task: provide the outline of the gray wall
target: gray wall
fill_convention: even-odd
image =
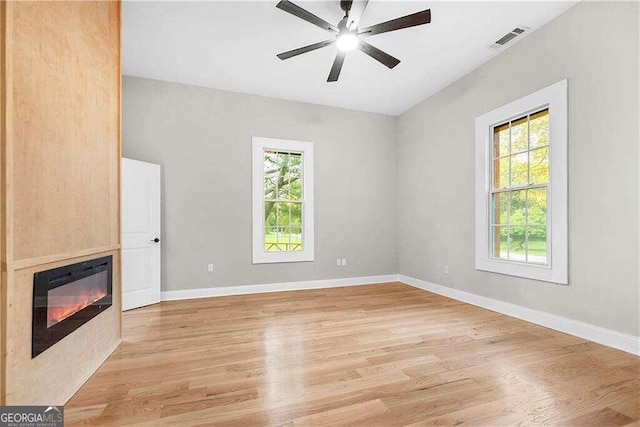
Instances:
[[[582,2],[489,62],[402,115],[398,123],[398,177],[399,270],[401,274],[635,335],[640,335],[639,278],[638,146],[639,140],[639,53],[638,2],[604,3]],[[476,271],[474,265],[474,123],[476,116],[565,78],[569,81],[569,192],[570,286],[565,286]],[[444,265],[450,265],[450,274],[444,274]]]
[[[397,273],[396,223],[396,118],[392,117],[246,95],[132,77],[123,77],[123,156],[160,164],[163,171],[162,233],[163,243],[162,290],[171,290],[365,276]],[[251,244],[251,136],[261,136],[314,142],[315,171],[315,261],[303,263],[252,265]],[[336,267],[336,257],[348,258],[348,266]],[[207,263],[214,263],[214,273],[207,272]]]

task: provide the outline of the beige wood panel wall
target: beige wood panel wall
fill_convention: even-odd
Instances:
[[[119,242],[117,185],[119,154],[114,145],[119,136],[119,111],[120,61],[119,5],[114,2],[36,2],[10,2],[9,9],[11,48],[11,104],[14,119],[8,134],[13,141],[12,161],[13,165],[13,234],[11,238],[11,261],[36,260],[40,257],[72,253],[90,248],[106,248]]]
[[[121,151],[120,134],[120,3],[116,1],[93,2],[0,1],[0,10],[4,19],[0,32],[1,83],[0,94],[2,109],[0,162],[2,166],[0,181],[2,204],[0,230],[1,235],[0,256],[2,268],[0,300],[1,333],[0,340],[0,404],[63,404],[120,342],[121,322],[119,243],[119,184]],[[114,255],[114,305],[33,360],[30,355],[31,303],[34,272],[102,256],[106,254]]]
[[[4,405],[4,386],[5,382],[4,377],[5,368],[4,345],[4,340],[6,329],[6,316],[4,308],[4,303],[6,300],[6,270],[5,245],[6,241],[5,224],[5,199],[4,173],[0,173],[0,283],[0,405]],[[5,15],[5,2],[0,2],[0,171],[5,171],[5,159],[4,148],[6,147],[5,140],[6,134],[5,127],[6,121],[5,116],[6,112],[5,91],[6,85],[5,80],[6,76],[5,59],[6,24]]]

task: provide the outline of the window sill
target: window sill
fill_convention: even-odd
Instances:
[[[301,254],[281,253],[262,253],[254,255],[253,260],[253,265],[259,264],[282,263],[314,262],[314,258],[313,254],[299,253]]]
[[[530,279],[549,282],[566,285],[568,284],[568,278],[566,272],[559,269],[554,269],[549,265],[533,264],[529,264],[504,260],[488,259],[478,259],[476,262],[476,270],[477,270]]]

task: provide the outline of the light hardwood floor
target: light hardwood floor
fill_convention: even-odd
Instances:
[[[168,302],[124,313],[124,342],[64,408],[67,424],[176,426],[199,425],[337,425],[351,423],[365,425],[449,425],[467,423],[478,425],[537,424],[576,425],[626,425],[640,420],[640,358],[587,341],[397,283],[388,284]]]

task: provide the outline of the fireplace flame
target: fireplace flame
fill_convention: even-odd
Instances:
[[[65,286],[49,291],[49,304],[47,312],[47,327],[50,327],[60,322],[106,296],[108,291],[99,287],[88,287],[77,289],[71,294],[65,293],[57,296],[55,292]]]

